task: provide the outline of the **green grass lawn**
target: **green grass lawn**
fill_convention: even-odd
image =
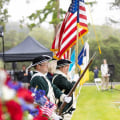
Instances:
[[[77,102],[77,106],[76,110],[73,115],[72,120],[120,120],[120,103],[119,105],[117,104],[118,105],[111,103],[114,101],[120,101],[120,91],[112,89],[111,91],[111,89],[107,91],[98,91],[96,87],[97,86],[83,86],[81,90],[81,92],[78,98]],[[115,88],[120,89],[120,86],[115,86]]]

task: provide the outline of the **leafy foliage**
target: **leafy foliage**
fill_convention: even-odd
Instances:
[[[29,20],[33,22],[34,23],[28,24],[29,29],[30,28],[31,29],[37,26],[37,27],[41,25],[40,24],[46,20],[51,14],[52,16],[52,17],[50,21],[49,22],[49,23],[54,25],[55,26],[59,24],[61,20],[62,22],[63,18],[63,15],[67,12],[65,11],[64,10],[59,8],[59,0],[49,0],[47,4],[43,10],[38,10],[34,13],[33,13],[29,16],[28,17]],[[22,22],[25,20],[21,21]]]
[[[110,7],[119,7],[120,9],[120,0],[114,0],[114,2],[110,3],[113,5]]]
[[[113,10],[120,11],[120,0],[114,0],[114,1],[110,3],[110,10],[113,11]],[[117,18],[117,21],[113,16],[109,18],[110,22],[115,23],[113,24],[117,24],[120,23],[119,18],[120,20],[120,17]]]
[[[98,47],[96,41],[94,40],[89,41],[90,47],[90,56],[92,56],[92,55],[96,50],[97,55],[90,69],[93,70],[93,69],[95,65],[99,66],[99,70],[102,63],[102,61],[105,57],[106,60],[107,58],[108,64],[113,64],[115,66],[115,70],[113,78],[115,80],[119,80],[119,72],[118,72],[120,68],[120,66],[117,64],[120,64],[120,60],[119,62],[120,56],[120,52],[119,48],[120,40],[118,33],[119,35],[119,31],[116,31],[116,30],[113,32],[110,31],[110,28],[107,34],[109,33],[109,37],[108,34],[106,37],[106,32],[102,32],[104,33],[100,34],[100,38],[99,36],[98,38],[102,39],[98,41],[100,41],[101,50],[102,52],[101,56],[98,52]],[[116,36],[114,34],[115,32]],[[104,28],[103,29],[104,31]]]
[[[89,81],[87,82],[94,82],[94,72],[90,71],[89,72]]]
[[[8,9],[4,6],[8,4],[10,0],[0,0],[0,25],[4,25],[4,22],[7,22],[9,16],[8,13]]]
[[[29,32],[29,35],[33,37],[46,47],[50,49],[54,38],[53,38],[54,33],[53,33],[53,30],[51,30],[51,28],[47,30],[47,29],[45,29],[41,27],[41,28],[38,28],[37,27],[32,30],[32,31]],[[48,31],[49,30],[49,31]]]
[[[87,82],[94,82],[94,72],[93,71],[89,71],[89,81]],[[101,71],[99,69],[98,77],[101,78]]]

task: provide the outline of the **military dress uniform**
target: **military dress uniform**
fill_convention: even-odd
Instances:
[[[30,83],[30,87],[36,88],[36,86],[38,90],[39,89],[44,90],[46,95],[51,102],[54,103],[55,103],[56,99],[56,98],[60,100],[62,102],[70,103],[69,102],[71,101],[71,97],[70,97],[66,95],[50,81],[47,77],[47,67],[45,67],[45,68],[42,66],[48,66],[47,65],[47,61],[51,60],[51,57],[50,56],[42,55],[37,57],[32,61],[32,63],[27,69],[31,68],[29,67],[34,67],[35,69],[35,71],[32,76]],[[54,112],[51,117],[55,119],[53,120],[60,120],[61,118],[62,117],[58,115]],[[42,67],[44,68],[42,68],[40,67]],[[45,64],[46,62],[46,65]]]
[[[65,93],[63,94],[68,94],[72,88],[75,83],[76,82],[71,82],[67,79],[67,75],[58,69],[57,69],[53,77],[52,82],[54,84],[63,92]],[[63,114],[72,114],[72,111],[76,109],[74,108],[73,107],[73,97],[72,95],[72,99],[70,103],[66,104],[66,105],[63,110]],[[59,60],[57,63],[57,67],[67,65],[71,63],[70,61],[63,59]],[[61,104],[61,103],[60,101],[58,104],[59,108]]]
[[[49,78],[45,77],[47,76],[37,71],[35,72],[34,72],[30,82],[30,86],[35,88],[37,86],[39,87],[37,89],[45,90],[46,97],[47,96],[50,100],[51,102],[55,103],[55,98],[58,98],[59,100],[59,97],[62,102],[63,96],[60,96],[63,94],[55,85],[50,82],[51,81],[47,79]]]

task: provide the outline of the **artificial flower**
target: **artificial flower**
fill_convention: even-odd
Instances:
[[[1,90],[2,94],[1,92],[2,96],[1,96],[4,101],[7,101],[13,99],[15,97],[16,91],[12,89],[8,88],[8,86],[3,85]]]
[[[22,98],[26,101],[30,103],[33,103],[34,102],[34,98],[32,96],[32,92],[24,88],[20,88],[17,92],[17,95],[16,96],[20,98]]]
[[[2,103],[0,99],[0,120],[4,120],[2,118],[3,111],[2,113]]]
[[[10,114],[11,120],[23,120],[23,112],[20,104],[19,104],[15,101],[13,100],[9,100],[11,101],[7,101],[5,104],[9,114]]]

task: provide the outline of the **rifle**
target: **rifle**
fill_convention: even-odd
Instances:
[[[73,93],[79,83],[87,70],[93,61],[95,57],[95,54],[97,53],[94,53],[90,60],[88,64],[81,75],[77,81],[74,85],[73,87],[68,94],[69,97],[72,96]],[[63,102],[60,107],[59,114],[60,115],[61,115],[64,108],[67,103],[65,102]]]

